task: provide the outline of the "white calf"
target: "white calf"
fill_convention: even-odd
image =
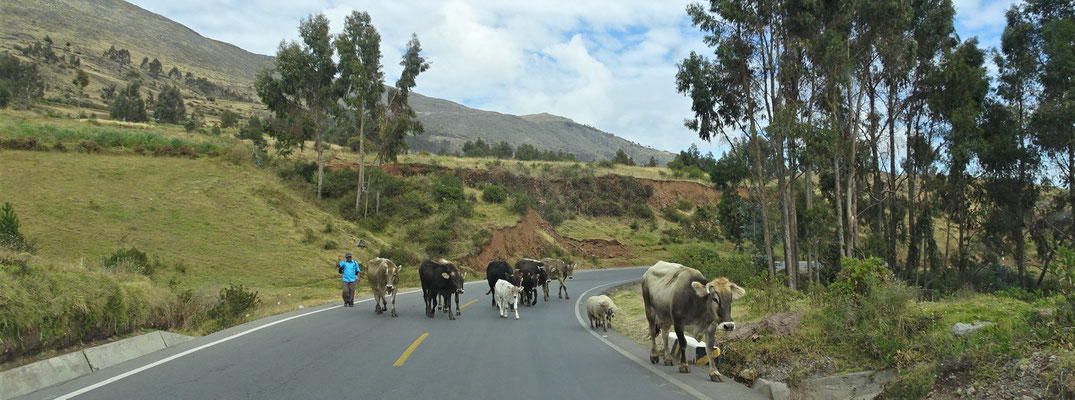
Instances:
[[[507,317],[507,307],[511,307],[515,314],[515,319],[519,320],[518,309],[518,303],[519,295],[523,289],[522,287],[513,285],[504,279],[501,279],[496,282],[495,287],[494,299],[499,309],[500,315],[503,319]]]

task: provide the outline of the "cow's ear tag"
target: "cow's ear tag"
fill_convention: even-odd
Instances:
[[[697,296],[701,297],[705,297],[709,295],[708,294],[705,286],[698,282],[693,282],[692,281],[691,286],[695,291]]]
[[[733,300],[738,299],[742,297],[746,294],[745,289],[733,283],[733,284],[729,285],[731,286],[732,296]]]
[[[450,277],[448,273],[442,273],[441,276],[445,279],[449,279],[449,277]]]

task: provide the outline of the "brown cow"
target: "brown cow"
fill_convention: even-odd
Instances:
[[[380,314],[384,311],[388,310],[387,303],[387,296],[391,294],[392,302],[392,306],[391,313],[392,317],[397,317],[395,305],[396,295],[398,291],[399,275],[402,266],[398,266],[390,260],[383,258],[374,258],[367,263],[367,280],[373,292],[375,304],[375,313]]]
[[[570,299],[568,294],[566,285],[564,283],[565,279],[573,279],[573,271],[575,267],[575,263],[568,263],[558,259],[549,258],[545,258],[540,261],[544,263],[547,274],[547,278],[546,283],[543,287],[545,301],[549,298],[548,287],[552,279],[558,280],[560,286],[558,290],[558,298],[563,298]]]
[[[663,337],[665,365],[673,365],[672,357],[669,346],[668,333],[661,334],[673,326],[679,343],[686,343],[684,330],[704,334],[707,354],[712,354],[715,332],[718,328],[727,331],[734,330],[735,324],[732,318],[731,308],[733,301],[745,295],[745,290],[722,276],[708,282],[698,270],[678,264],[659,261],[645,272],[641,286],[651,343],[650,363],[658,363],[660,354],[657,348],[656,337]],[[680,362],[679,373],[690,373],[682,345],[679,350]],[[710,380],[721,382],[721,375],[717,370],[715,361],[710,357]]]

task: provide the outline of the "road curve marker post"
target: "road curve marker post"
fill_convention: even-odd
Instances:
[[[429,333],[424,333],[418,337],[402,354],[396,361],[393,365],[397,367],[402,366],[409,357],[416,349],[429,335]]]

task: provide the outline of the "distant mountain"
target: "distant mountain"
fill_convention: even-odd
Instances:
[[[68,60],[77,57],[81,62],[80,68],[89,72],[90,85],[85,89],[91,108],[104,109],[100,90],[111,84],[120,89],[133,79],[141,80],[145,91],[153,93],[165,85],[178,85],[187,99],[188,111],[213,116],[230,109],[244,115],[265,112],[263,105],[249,102],[256,98],[252,85],[256,71],[272,62],[273,57],[251,53],[228,43],[207,38],[181,24],[122,0],[0,0],[0,51],[21,54],[17,48],[43,42],[46,36],[51,39],[56,56]],[[410,138],[408,142],[413,150],[460,152],[465,141],[481,139],[491,144],[505,140],[514,147],[527,143],[541,150],[562,151],[573,154],[581,161],[609,159],[621,148],[638,163],[645,163],[653,156],[661,165],[672,160],[673,154],[649,148],[563,117],[546,114],[518,116],[474,109],[450,101],[412,94],[411,101],[425,127],[426,134]],[[42,70],[50,84],[45,97],[73,97],[76,91],[72,83],[74,69],[69,61],[53,61]],[[165,73],[175,66],[185,77],[149,76],[148,69],[139,66],[143,58],[159,59]],[[112,46],[130,52],[130,64],[124,65],[109,59],[103,53]],[[191,73],[202,81],[187,79],[186,73]]]
[[[461,151],[464,142],[480,139],[491,144],[505,140],[514,147],[527,143],[541,150],[562,151],[573,154],[581,161],[610,159],[621,148],[638,163],[646,163],[652,156],[662,165],[675,158],[672,153],[646,147],[592,127],[577,123],[568,118],[544,113],[519,116],[469,108],[451,101],[412,94],[409,101],[425,127],[425,134],[409,138],[408,143],[412,149],[434,152],[445,150],[452,152]]]

